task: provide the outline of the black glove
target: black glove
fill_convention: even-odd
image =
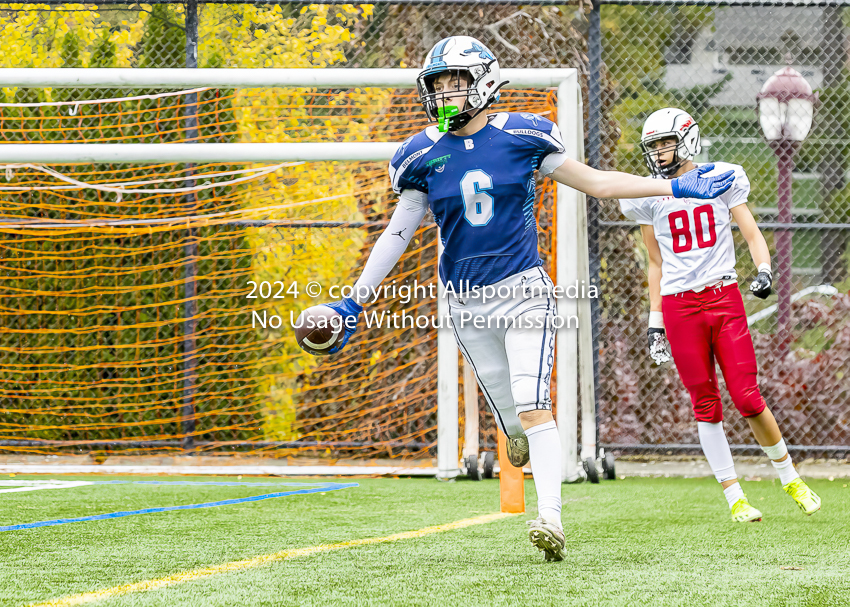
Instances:
[[[761,270],[750,286],[750,290],[757,298],[765,299],[772,293],[772,273],[768,270]]]
[[[669,343],[666,337],[666,332],[664,328],[649,328],[647,332],[650,356],[658,366],[670,361],[671,355]]]

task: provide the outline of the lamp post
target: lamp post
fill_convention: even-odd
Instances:
[[[793,220],[792,209],[792,172],[795,154],[809,133],[812,126],[817,95],[800,73],[790,67],[785,67],[772,75],[765,83],[757,97],[757,112],[763,135],[778,158],[778,224],[791,224]],[[778,332],[780,353],[785,354],[790,338],[792,241],[790,228],[779,228],[776,233],[776,279],[778,302]]]

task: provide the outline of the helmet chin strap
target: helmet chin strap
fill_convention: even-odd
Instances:
[[[464,101],[464,111],[459,110],[456,106],[446,106],[438,108],[438,130],[441,132],[453,132],[463,128],[484,109],[466,108],[468,101]]]
[[[463,128],[477,116],[495,102],[495,98],[501,88],[510,82],[504,81],[498,85],[492,93],[487,103],[481,108],[467,108],[469,102],[467,97],[464,101],[464,108],[462,111],[453,106],[438,108],[438,130],[441,132],[454,132]],[[454,112],[450,112],[453,108]]]
[[[658,167],[658,171],[661,176],[666,179],[672,179],[681,167],[683,163],[682,161],[676,162],[675,161],[662,167]]]
[[[658,166],[659,174],[666,179],[672,179],[678,171],[684,164],[685,160],[678,158],[678,149],[675,153],[673,161],[668,165],[662,167]]]
[[[455,120],[450,122],[448,126],[448,132],[455,132],[462,129],[470,123],[482,110],[474,108],[470,108],[455,114]]]

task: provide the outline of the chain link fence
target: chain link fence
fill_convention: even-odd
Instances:
[[[504,68],[578,67],[583,78],[587,160],[594,166],[647,175],[637,144],[643,119],[658,108],[673,105],[690,111],[701,124],[704,160],[739,163],[747,170],[752,186],[750,205],[774,252],[778,224],[777,159],[762,138],[755,110],[756,96],[769,75],[788,64],[798,70],[821,95],[814,128],[794,159],[792,222],[781,227],[791,233],[791,287],[796,295],[815,285],[831,285],[833,295],[808,294],[793,302],[786,336],[779,341],[775,296],[764,302],[744,296],[749,316],[764,312],[751,326],[760,367],[761,389],[792,446],[842,456],[850,438],[850,307],[849,284],[850,190],[845,177],[850,152],[847,74],[849,10],[831,2],[793,7],[747,1],[746,6],[658,1],[608,4],[386,3],[371,5],[284,3],[103,5],[1,6],[0,67],[246,67],[418,67],[430,46],[448,35],[467,34],[479,38],[495,52]],[[259,337],[236,336],[245,310],[230,313],[232,330],[194,344],[171,335],[167,390],[149,390],[158,405],[172,407],[166,423],[182,426],[184,439],[168,448],[185,449],[204,443],[234,448],[247,438],[286,436],[292,446],[307,434],[315,454],[350,443],[350,455],[395,456],[433,450],[437,423],[428,387],[436,372],[435,348],[428,336],[410,334],[406,361],[377,359],[371,353],[349,361],[349,371],[331,362],[292,380],[300,408],[277,415],[248,393],[281,371],[256,362],[270,355]],[[651,366],[644,344],[648,306],[645,253],[637,230],[623,219],[616,200],[590,200],[591,278],[599,284],[601,296],[594,304],[599,444],[623,452],[673,453],[699,446],[688,395],[674,369]],[[138,121],[149,119],[136,141],[234,141],[246,131],[231,110],[232,91],[200,94],[209,109],[187,122],[179,117],[196,102],[190,98],[162,111],[161,104],[141,108]],[[407,417],[402,425],[385,418],[330,434],[311,426],[345,409],[333,399],[350,393],[336,385],[341,377],[397,386],[379,395],[387,403],[408,403],[393,413]],[[204,233],[201,247],[214,245],[229,279],[256,263],[245,232],[238,230],[219,239]],[[78,89],[65,92],[6,88],[6,102],[76,101],[113,97],[128,91]],[[228,366],[230,388],[217,381],[185,384],[185,356],[201,371],[227,365],[227,353],[236,353],[241,339],[254,354],[235,362],[254,369],[248,375]],[[299,107],[311,108],[309,128],[336,135],[320,118],[333,115],[333,91],[325,97],[302,97],[279,104],[277,112],[297,113]],[[398,140],[422,116],[414,100],[395,96],[394,118],[380,128],[385,138]],[[43,120],[37,133],[6,111],[2,136],[8,140],[59,141]],[[186,245],[187,233],[174,233],[163,242],[156,263],[177,262],[198,254]],[[87,117],[73,140],[123,140],[127,135],[110,119],[110,129],[97,131],[100,118]],[[740,450],[755,443],[723,391],[731,442]],[[433,251],[425,248],[403,261],[398,275],[410,278],[414,269],[433,280]],[[386,221],[388,206],[377,209],[370,188],[357,186],[356,208],[366,220]],[[197,293],[174,293],[171,299],[198,297],[202,308],[216,307],[215,284],[199,280]],[[129,358],[120,365],[98,361],[92,383],[101,386],[132,365]],[[755,272],[744,241],[736,234],[741,285]],[[380,230],[348,229],[364,257]],[[185,422],[199,411],[186,404],[207,402],[212,431]],[[482,397],[480,426],[485,447],[495,443],[494,427]],[[542,250],[549,264],[550,217],[539,215]],[[277,243],[307,248],[293,230],[277,230]],[[310,138],[304,122],[288,130],[284,119],[276,135]],[[172,331],[194,314],[191,308],[173,311]],[[370,348],[386,350],[387,336],[363,335]],[[5,423],[18,424],[28,405],[15,404]],[[221,415],[224,400],[240,411],[228,420]],[[108,316],[94,319],[93,329],[121,321]],[[78,433],[54,431],[50,439],[79,439]],[[32,376],[11,378],[22,391]],[[352,417],[368,417],[369,400]],[[274,355],[290,361],[294,353],[285,348]],[[120,415],[106,405],[97,415]]]
[[[794,7],[754,2],[739,5],[657,2],[652,5],[604,4],[599,11],[602,67],[600,80],[615,94],[599,124],[598,150],[599,166],[647,175],[638,144],[643,121],[655,110],[671,105],[687,110],[698,120],[704,144],[700,161],[722,161],[743,165],[752,185],[749,204],[769,243],[777,283],[790,278],[790,298],[755,299],[745,289],[756,273],[745,240],[735,232],[738,273],[758,358],[760,387],[789,444],[817,454],[846,455],[850,429],[850,308],[847,241],[850,236],[850,192],[846,179],[848,155],[847,72],[849,11],[836,3]],[[601,264],[594,269],[603,288],[596,331],[599,346],[598,389],[601,444],[634,452],[673,453],[699,445],[688,396],[674,368],[658,368],[646,358],[646,257],[637,228],[623,221],[617,201],[601,200],[594,226]],[[768,78],[787,65],[798,71],[820,95],[813,128],[794,159],[791,213],[782,214],[777,157],[762,137],[755,100]],[[727,433],[739,452],[755,446],[747,424],[733,407],[721,379]],[[791,256],[784,266],[776,253],[783,233],[790,234]],[[791,307],[788,321],[781,320],[784,306]]]

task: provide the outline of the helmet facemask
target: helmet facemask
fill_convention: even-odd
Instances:
[[[478,107],[481,99],[477,87],[478,80],[488,73],[488,67],[475,65],[471,69],[446,69],[420,75],[417,79],[417,87],[420,99],[429,121],[436,121],[441,132],[460,130],[494,101],[493,97],[482,107]],[[450,73],[455,80],[455,90],[435,91],[435,81],[445,73]],[[458,102],[462,99],[462,105]]]
[[[691,159],[691,155],[688,151],[683,138],[679,137],[678,134],[664,134],[663,136],[647,141],[641,141],[640,145],[645,162],[653,176],[668,179],[673,178],[682,166]],[[672,160],[665,165],[659,166],[657,160],[660,155],[672,150],[674,151]],[[676,141],[657,148],[651,145],[659,140],[676,138]]]

